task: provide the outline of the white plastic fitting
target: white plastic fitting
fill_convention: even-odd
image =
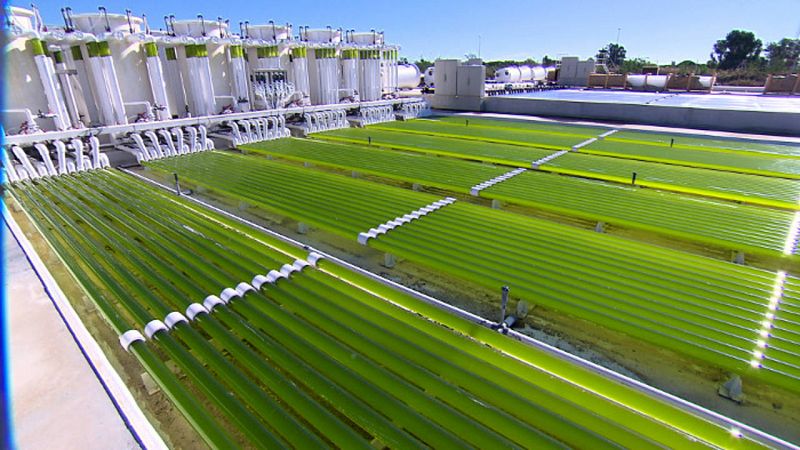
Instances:
[[[145,334],[148,339],[152,339],[155,334],[160,331],[168,331],[168,327],[160,320],[154,319],[147,323],[144,330]]]
[[[187,307],[186,311],[186,315],[190,320],[194,321],[197,316],[202,313],[208,314],[209,312],[207,308],[202,305],[198,303],[192,303]]]
[[[309,264],[316,267],[318,261],[322,259],[324,259],[324,257],[318,253],[314,252],[312,252],[308,254],[307,260]]]
[[[178,323],[183,322],[188,323],[188,319],[184,315],[177,311],[173,311],[166,315],[164,321],[165,325],[170,329],[173,329]]]
[[[215,295],[208,295],[204,300],[203,305],[208,312],[212,312],[214,308],[225,303],[219,298]]]
[[[129,347],[136,341],[140,341],[144,342],[145,340],[144,336],[137,330],[132,329],[125,332],[119,336],[119,341],[122,347],[127,351],[129,351]]]

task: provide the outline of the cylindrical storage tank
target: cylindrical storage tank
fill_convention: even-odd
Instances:
[[[520,82],[522,73],[519,68],[515,66],[511,66],[499,69],[495,73],[495,77],[496,81],[509,83]]]
[[[294,47],[290,49],[290,59],[289,76],[290,80],[294,85],[295,91],[301,93],[304,98],[310,97],[309,78],[309,73],[307,55],[308,51],[306,47]]]
[[[326,29],[307,29],[302,32],[301,38],[308,43],[329,44],[335,45],[341,42],[341,32],[342,31],[328,28]]]
[[[419,86],[420,82],[421,74],[418,67],[414,64],[398,64],[398,89],[413,89]]]
[[[655,88],[660,90],[665,88],[669,77],[668,75],[647,75],[646,82],[647,86]]]
[[[531,68],[532,72],[532,75],[531,80],[534,81],[545,81],[547,77],[547,70],[542,66],[535,66]]]
[[[518,67],[520,71],[520,81],[524,82],[531,81],[532,81],[533,77],[533,71],[531,67],[529,66],[524,65]]]
[[[341,51],[340,64],[341,68],[340,73],[340,93],[339,98],[340,102],[343,98],[352,97],[355,101],[355,96],[359,94],[358,59],[358,49],[344,49]]]
[[[381,50],[381,61],[380,65],[381,79],[381,85],[383,93],[394,93],[397,89],[397,71],[398,51],[393,49]]]
[[[434,86],[434,67],[435,66],[431,65],[425,71],[423,80],[426,87],[431,88],[435,87]]]
[[[637,88],[641,88],[645,86],[646,79],[647,75],[628,75],[627,78],[627,83],[631,86]]]
[[[313,48],[313,60],[309,57],[309,72],[311,92],[310,96],[313,105],[320,105],[333,104],[338,103],[338,77],[336,53],[336,47]]]
[[[369,32],[355,32],[350,34],[350,38],[352,43],[360,45],[368,46],[383,45],[383,34],[376,32],[373,31]]]
[[[190,107],[187,95],[190,95],[188,83],[184,83],[178,60],[178,53],[177,46],[173,45],[169,45],[158,48],[163,62],[164,76],[171,116],[181,117],[185,117]]]
[[[247,38],[278,42],[286,41],[290,39],[292,31],[292,27],[289,25],[284,25],[266,24],[264,25],[250,25],[246,27]]]
[[[381,78],[380,55],[380,50],[374,49],[359,50],[359,77],[360,95],[362,101],[372,101],[381,99]]]

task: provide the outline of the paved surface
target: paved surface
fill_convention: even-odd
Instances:
[[[755,111],[786,112],[796,113],[800,112],[800,97],[732,94],[719,93],[711,94],[679,93],[659,93],[610,90],[592,90],[565,89],[516,94],[508,97],[527,98],[546,100],[558,100],[620,104],[657,105],[728,110]]]
[[[14,436],[18,449],[128,449],[139,448],[62,321],[21,249],[8,231],[4,229],[7,286],[11,392]]]

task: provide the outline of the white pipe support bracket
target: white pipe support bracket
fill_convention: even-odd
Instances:
[[[164,323],[170,330],[174,328],[177,324],[181,322],[188,323],[188,319],[184,315],[177,311],[173,311],[165,316]]]
[[[161,320],[155,319],[147,323],[144,329],[145,334],[148,339],[152,339],[155,334],[161,331],[168,331],[168,327]]]
[[[308,263],[313,266],[316,267],[319,260],[324,259],[324,258],[321,254],[314,252],[310,252],[307,258]]]
[[[127,351],[129,351],[129,347],[135,342],[139,341],[144,342],[146,338],[137,330],[132,329],[125,332],[119,336],[119,341],[122,347]]]
[[[209,295],[204,299],[203,304],[207,311],[212,312],[214,308],[220,305],[223,305],[224,303],[220,298],[215,295]]]
[[[277,283],[278,280],[282,278],[286,278],[288,277],[284,274],[276,270],[269,270],[271,271],[267,273],[266,279],[267,278],[268,283],[272,284]]]
[[[235,290],[240,298],[244,297],[248,291],[252,291],[255,292],[256,290],[254,287],[249,284],[245,282],[240,282],[240,283],[236,285]]]
[[[220,300],[222,300],[225,304],[229,303],[231,299],[236,297],[240,297],[239,293],[236,289],[228,287],[228,288],[223,289],[219,296]]]
[[[295,269],[297,271],[301,271],[312,264],[306,261],[307,260],[296,259],[292,265]]]
[[[367,245],[367,243],[370,238],[374,238],[374,236],[372,236],[367,233],[361,232],[358,236],[358,242],[362,245]]]
[[[280,269],[280,273],[284,275],[287,279],[291,276],[292,273],[298,271],[293,265],[288,264],[284,264]]]
[[[197,316],[202,313],[206,314],[210,313],[208,309],[202,305],[198,303],[192,303],[187,307],[186,311],[186,315],[190,321],[194,321]]]

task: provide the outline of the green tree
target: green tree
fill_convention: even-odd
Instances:
[[[718,68],[722,70],[727,70],[739,68],[743,68],[749,65],[758,64],[761,60],[760,56],[763,45],[761,40],[756,38],[753,32],[739,30],[733,30],[727,34],[726,38],[717,41],[713,47],[713,51],[710,56]]]
[[[626,56],[626,49],[621,45],[614,43],[610,43],[603,48],[601,48],[596,56],[598,62],[603,62],[611,68],[616,68],[621,66],[625,60]]]
[[[770,71],[792,71],[797,69],[800,58],[800,39],[796,39],[784,38],[777,42],[770,43],[765,50],[766,53]]]

